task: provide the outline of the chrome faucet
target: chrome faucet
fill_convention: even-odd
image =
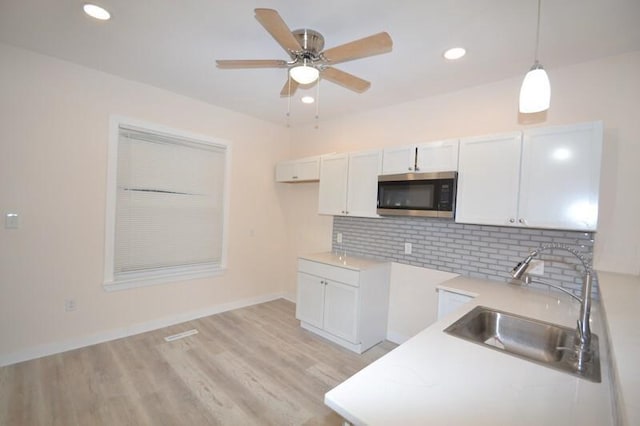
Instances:
[[[515,266],[511,272],[512,277],[525,283],[536,282],[558,289],[568,294],[580,302],[581,309],[577,324],[576,341],[574,351],[578,370],[582,371],[586,368],[585,364],[591,360],[591,340],[590,319],[592,284],[592,278],[593,272],[589,262],[580,252],[569,246],[554,243],[541,245],[538,249],[532,250],[526,258]],[[576,296],[567,290],[559,286],[547,282],[534,280],[526,272],[532,260],[544,251],[562,250],[566,251],[574,255],[581,263],[583,267],[581,297]]]

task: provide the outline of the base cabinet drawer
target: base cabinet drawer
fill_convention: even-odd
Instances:
[[[389,279],[390,263],[381,263],[365,269],[356,270],[299,258],[297,277],[296,318],[300,320],[302,327],[358,353],[363,352],[386,338],[386,328],[388,309]],[[348,282],[339,281],[334,278],[340,278]]]

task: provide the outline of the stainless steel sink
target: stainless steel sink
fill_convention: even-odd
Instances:
[[[449,334],[529,361],[595,382],[601,382],[600,364],[598,346],[598,339],[597,335],[592,335],[592,351],[590,355],[590,359],[579,368],[575,349],[576,335],[577,330],[481,306],[477,306],[443,331]]]

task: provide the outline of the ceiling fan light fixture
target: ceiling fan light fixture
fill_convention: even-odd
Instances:
[[[311,96],[304,96],[301,98],[301,102],[307,104],[311,104],[315,102],[315,99]]]
[[[84,12],[89,16],[99,20],[105,21],[110,19],[111,15],[107,10],[99,6],[94,4],[86,3],[83,7]]]
[[[303,64],[294,67],[289,70],[289,73],[292,79],[293,79],[300,84],[309,84],[315,82],[319,77],[319,70],[314,67],[306,65],[306,59]]]

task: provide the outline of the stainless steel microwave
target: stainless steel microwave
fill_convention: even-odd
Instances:
[[[439,172],[435,173],[415,173],[388,175],[379,175],[378,183],[377,214],[384,215],[419,216],[449,218],[453,218],[455,213],[455,206],[457,182],[457,172]]]

